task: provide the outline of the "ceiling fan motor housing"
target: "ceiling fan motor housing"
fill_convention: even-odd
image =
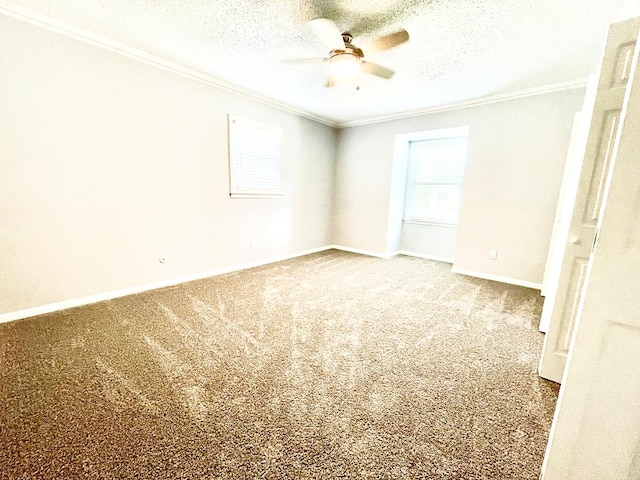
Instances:
[[[340,49],[332,50],[329,55],[330,59],[334,57],[344,55],[349,55],[361,59],[364,57],[362,50],[354,47],[345,47],[345,49]]]
[[[393,70],[364,60],[364,52],[352,44],[353,38],[352,34],[345,30],[342,34],[334,22],[325,18],[316,18],[309,21],[308,24],[330,49],[328,58],[303,59],[297,63],[317,63],[326,61],[329,65],[329,87],[337,80],[342,81],[352,81],[362,72],[389,80],[394,74]],[[368,43],[372,48],[374,52],[378,52],[388,50],[409,40],[409,35],[406,30],[402,29],[386,35]]]

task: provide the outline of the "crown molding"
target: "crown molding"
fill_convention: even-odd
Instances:
[[[0,0],[0,13],[7,16],[97,47],[147,64],[210,86],[254,100],[264,104],[335,128],[339,127],[339,123],[335,121],[292,106],[269,97],[224,81],[198,71],[124,44],[67,23],[14,4],[6,0]]]
[[[386,115],[370,117],[365,119],[343,122],[338,123],[338,128],[345,128],[378,123],[449,111],[485,105],[517,99],[582,88],[586,88],[588,77],[578,79],[509,92],[452,103]]]

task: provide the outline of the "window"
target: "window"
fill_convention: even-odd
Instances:
[[[465,129],[446,129],[439,133],[459,133],[455,136],[440,136],[434,133],[434,138],[409,142],[409,157],[404,220],[410,222],[414,222],[453,226],[457,225],[460,209],[462,186],[467,150],[467,134],[459,135],[460,131],[469,131]]]
[[[280,162],[283,133],[281,128],[276,127],[229,115],[229,146],[230,168],[230,194],[232,198],[253,197],[278,197],[283,195],[281,177],[281,166]]]

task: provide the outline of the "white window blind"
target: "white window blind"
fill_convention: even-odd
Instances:
[[[460,208],[463,178],[467,152],[467,136],[462,137],[441,138],[409,142],[409,162],[404,217],[405,221],[410,221],[457,226]]]
[[[281,154],[283,133],[281,128],[276,127],[229,115],[229,145],[230,167],[230,193],[232,198],[253,197],[277,197],[282,196],[281,164]]]

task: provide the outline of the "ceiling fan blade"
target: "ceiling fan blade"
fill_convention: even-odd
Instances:
[[[363,72],[380,77],[385,79],[389,79],[393,77],[395,73],[394,71],[380,65],[365,61],[361,61],[362,68],[361,66]]]
[[[330,50],[341,49],[345,47],[341,32],[333,21],[325,18],[317,18],[307,22],[307,24]]]
[[[282,63],[289,64],[309,64],[324,63],[328,61],[330,59],[326,58],[317,57],[315,58],[310,58],[290,59],[286,59],[282,60]]]
[[[363,49],[367,54],[376,53],[388,50],[408,41],[409,39],[409,35],[407,31],[403,29],[391,34],[383,36],[366,44]]]

